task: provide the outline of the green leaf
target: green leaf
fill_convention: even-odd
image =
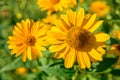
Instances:
[[[120,76],[120,69],[113,69],[111,72],[113,75]]]
[[[58,65],[50,67],[48,66],[44,66],[40,68],[49,75],[54,76],[52,75],[57,76],[59,76],[60,78],[60,76],[68,78],[72,78],[71,77],[75,72],[73,68],[69,69],[67,69],[63,66],[65,65]]]
[[[120,40],[119,40],[115,38],[110,38],[111,43],[110,44],[110,45],[115,44],[119,44],[120,42]]]
[[[115,58],[104,58],[102,62],[100,62],[100,63],[97,67],[97,71],[95,72],[101,72],[108,69],[109,68],[114,64],[115,64],[115,63],[117,59]]]

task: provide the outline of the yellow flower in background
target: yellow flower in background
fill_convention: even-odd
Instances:
[[[43,25],[45,28],[46,26],[48,31],[49,30],[51,29],[51,26],[52,28],[55,23],[55,21],[56,21],[58,16],[54,14],[52,15],[48,15],[42,20],[44,24]]]
[[[18,12],[16,15],[17,19],[21,19],[22,17],[22,13]]]
[[[71,4],[72,6],[76,6],[77,4],[77,0],[71,0]]]
[[[77,6],[77,0],[71,0],[71,5],[73,6]],[[80,0],[80,3],[83,3],[84,1],[85,0]]]
[[[103,17],[110,12],[110,7],[105,3],[107,2],[101,1],[96,1],[92,2],[92,3],[90,7],[90,11],[96,13],[98,16]]]
[[[7,43],[9,44],[8,48],[11,49],[12,49],[11,52],[11,54],[16,54],[16,57],[20,55],[22,55],[22,60],[25,61],[26,61],[26,59],[32,60],[33,59],[35,60],[37,55],[39,57],[40,57],[41,59],[42,55],[41,51],[47,50],[43,47],[41,47],[47,45],[45,41],[44,42],[45,36],[45,32],[46,34],[47,27],[42,27],[42,24],[39,22],[41,21],[35,22],[32,20],[26,19],[25,21],[23,20],[22,19],[21,23],[17,23],[15,27],[14,25],[13,36],[10,36],[8,41]]]
[[[116,30],[114,31],[113,31],[112,35],[113,33],[113,37],[118,38],[120,41],[120,30]]]
[[[56,21],[58,16],[54,14],[52,15],[45,16],[47,17],[43,19],[43,21],[44,23],[54,25],[54,21]]]
[[[51,14],[53,12],[62,11],[64,9],[69,7],[70,5],[71,7],[70,3],[72,3],[68,0],[38,0],[37,3],[39,7],[43,10],[47,10],[48,14]]]
[[[84,1],[85,0],[80,0],[80,3],[83,3]]]
[[[84,69],[86,68],[90,68],[91,66],[91,61],[94,62],[98,61],[102,61],[102,56],[105,52],[105,50],[101,47],[105,47],[105,41],[109,39],[110,38],[109,35],[108,35],[104,33],[91,33],[93,32],[101,25],[103,21],[96,21],[96,14],[90,15],[91,14],[86,14],[86,16],[83,8],[82,8],[77,12],[73,12],[72,10],[68,10],[66,13],[66,14],[61,15],[61,18],[59,20],[55,21],[56,23],[56,27],[52,27],[50,31],[48,31],[47,36],[47,41],[51,44],[52,44],[49,49],[51,52],[55,52],[55,53],[54,57],[58,59],[61,58],[65,59],[64,60],[64,64],[66,68],[71,68],[76,60],[77,58],[78,63],[80,68]]]
[[[16,73],[20,75],[23,75],[27,73],[27,69],[24,67],[20,67],[16,69]]]

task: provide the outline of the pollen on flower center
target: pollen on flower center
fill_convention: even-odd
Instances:
[[[72,47],[76,49],[77,51],[86,49],[88,44],[89,44],[89,41],[90,35],[88,31],[83,29],[84,30],[80,30],[79,28],[72,28],[68,33],[66,38],[66,42]]]
[[[29,46],[34,46],[34,45],[36,41],[35,37],[31,36],[26,36],[25,39],[25,43]]]
[[[52,3],[55,4],[59,3],[61,1],[59,0],[51,0]]]

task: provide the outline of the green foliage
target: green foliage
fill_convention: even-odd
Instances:
[[[43,54],[43,58],[39,59],[39,57],[36,61],[32,61],[22,62],[21,60],[21,56],[19,57],[13,57],[15,56],[10,54],[10,50],[8,48],[7,41],[9,36],[12,35],[13,26],[18,22],[22,21],[21,20],[29,18],[35,20],[33,21],[41,20],[45,17],[46,17],[47,12],[45,11],[41,11],[41,10],[36,3],[38,1],[36,0],[0,0],[0,80],[120,80],[120,76],[119,71],[120,73],[120,67],[119,69],[115,69],[114,66],[115,65],[117,61],[117,57],[108,57],[105,55],[104,54],[103,61],[96,63],[92,64],[92,67],[89,69],[81,70],[78,66],[74,65],[74,67],[70,69],[66,69],[64,66],[64,61],[59,59],[59,60],[53,58],[54,53],[49,52],[49,50],[44,51]],[[120,29],[120,0],[106,0],[106,1],[111,8],[110,13],[104,18],[99,18],[105,21],[97,31],[101,31],[107,33],[111,35],[111,37],[109,41],[107,43],[109,47],[106,48],[107,53],[110,49],[110,46],[113,44],[120,44],[120,40],[117,39],[113,37],[112,36],[111,34],[113,30],[115,30]],[[89,10],[89,5],[95,0],[85,0],[83,4],[79,4],[78,8],[80,7],[84,7],[87,13]],[[26,74],[20,75],[16,73],[16,70],[20,67],[25,67],[27,70]],[[74,11],[77,8],[73,8]],[[46,47],[47,48],[50,46]]]
[[[100,62],[98,66],[95,68],[97,69],[96,72],[102,72],[108,69],[109,68],[111,68],[113,64],[115,64],[117,60],[116,58],[104,58],[102,62]]]

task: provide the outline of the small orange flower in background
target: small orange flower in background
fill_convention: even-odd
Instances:
[[[32,60],[33,58],[35,61],[36,57],[36,56],[40,57],[41,59],[42,55],[41,51],[47,50],[43,47],[41,47],[46,45],[48,44],[44,41],[45,37],[45,34],[47,30],[47,27],[42,27],[42,24],[39,22],[41,21],[35,22],[32,20],[26,19],[25,21],[23,20],[22,19],[21,23],[17,23],[15,27],[14,28],[13,32],[13,36],[10,36],[8,41],[7,43],[9,44],[8,48],[11,49],[12,49],[11,52],[11,54],[17,54],[14,56],[18,57],[16,56],[22,55],[22,60],[25,61],[26,61],[26,59]]]
[[[90,15],[91,14],[86,14],[86,16],[83,8],[82,8],[77,12],[73,12],[72,10],[68,10],[66,13],[66,14],[61,15],[61,17],[60,19],[55,21],[56,22],[55,24],[56,26],[51,28],[51,29],[47,34],[47,41],[51,44],[52,44],[49,49],[51,52],[55,52],[55,53],[54,57],[58,59],[61,58],[65,59],[64,60],[64,66],[67,68],[71,68],[74,64],[77,58],[78,63],[80,68],[84,69],[86,68],[90,68],[91,66],[91,61],[94,62],[98,61],[102,61],[102,55],[105,54],[105,50],[102,48],[105,47],[105,41],[106,41],[110,38],[108,34],[102,33],[93,33],[102,23],[104,21],[96,21],[96,14]]]
[[[72,3],[68,0],[38,0],[37,3],[39,7],[43,10],[47,10],[49,15],[50,14],[53,12],[62,11],[62,10],[67,8],[72,5],[69,4]]]
[[[16,73],[20,75],[23,75],[27,73],[27,68],[23,67],[18,68],[16,69]]]
[[[92,2],[90,7],[90,11],[97,14],[98,16],[103,17],[110,12],[110,8],[106,3],[105,1],[95,1],[93,2]]]

